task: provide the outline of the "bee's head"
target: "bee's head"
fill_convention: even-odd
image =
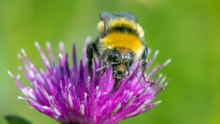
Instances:
[[[124,75],[127,71],[131,65],[133,60],[133,54],[129,52],[125,52],[117,50],[114,50],[112,53],[112,61],[114,64],[112,65],[113,69],[113,74],[114,78],[118,80],[122,79]]]

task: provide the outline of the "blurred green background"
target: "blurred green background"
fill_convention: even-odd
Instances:
[[[44,44],[48,39],[51,43],[55,54],[57,53],[58,41],[64,40],[67,52],[71,52],[73,42],[77,45],[78,56],[81,52],[85,38],[90,35],[94,40],[98,34],[96,27],[99,17],[99,12],[104,10],[114,13],[124,11],[133,12],[137,17],[139,22],[145,30],[145,40],[150,48],[154,50],[159,49],[160,53],[157,63],[161,63],[168,58],[172,58],[172,63],[161,71],[171,79],[168,86],[157,98],[157,100],[162,99],[163,102],[147,113],[138,116],[121,122],[121,124],[145,123],[148,124],[220,124],[220,74],[219,76],[220,53],[219,49],[220,45],[220,0],[123,0],[89,0],[91,1],[63,0],[0,0],[0,124],[6,124],[3,117],[9,114],[16,114],[28,119],[35,124],[58,124],[57,122],[42,114],[34,110],[29,110],[29,105],[25,102],[17,99],[17,97],[22,95],[16,87],[14,82],[7,74],[7,70],[11,70],[15,74],[21,74],[17,70],[17,66],[22,64],[16,55],[23,47],[37,67],[41,67],[42,63],[39,55],[34,45],[34,41],[38,41],[45,50]],[[21,80],[26,84],[29,84],[22,74]]]

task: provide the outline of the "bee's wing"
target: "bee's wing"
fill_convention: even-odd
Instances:
[[[137,23],[137,19],[136,18],[133,14],[126,12],[122,12],[117,14],[116,15],[115,13],[114,18],[127,18],[125,19],[130,20],[136,23]]]
[[[107,12],[101,12],[100,14],[100,18],[103,22],[103,20],[108,20],[114,17],[111,13]]]
[[[117,18],[125,18],[132,21],[137,22],[137,21],[136,17],[132,14],[127,12],[123,12],[115,14],[114,15],[108,12],[101,12],[100,15],[100,19],[103,21],[107,20],[106,21]]]

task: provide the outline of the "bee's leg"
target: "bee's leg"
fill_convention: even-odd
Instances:
[[[99,38],[98,37],[94,43],[92,43],[93,52],[98,56],[100,56],[100,53],[98,51],[97,43],[98,45],[100,41],[99,42]]]
[[[111,59],[110,61],[111,57],[110,56],[112,52],[111,51],[110,49],[105,49],[107,50],[104,50],[102,57],[103,65],[102,66],[110,65],[110,63]],[[103,68],[102,75],[105,73],[106,69],[107,68]]]
[[[146,68],[147,64],[148,52],[147,46],[146,45],[142,56],[142,74],[144,78],[145,81],[146,75]]]
[[[89,45],[88,43],[87,50],[87,55],[88,63],[88,67],[89,75],[92,76],[92,69],[94,54],[94,46],[95,44],[94,43],[90,43]]]
[[[116,89],[118,85],[120,80],[119,79],[115,79],[114,86],[113,87],[114,91]]]

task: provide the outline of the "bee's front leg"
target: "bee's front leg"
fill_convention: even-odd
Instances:
[[[94,43],[89,43],[87,47],[87,55],[88,63],[88,67],[89,75],[92,76],[92,71],[93,73],[92,69],[94,54],[94,50],[93,46],[94,48]]]
[[[146,45],[142,56],[142,74],[145,81],[146,75],[146,70],[148,55],[148,50]]]
[[[111,57],[112,51],[109,49],[107,49],[103,51],[102,60],[103,61],[102,66],[104,67],[102,72],[102,76],[105,72],[107,67],[108,68],[110,65],[111,60],[112,62]]]

